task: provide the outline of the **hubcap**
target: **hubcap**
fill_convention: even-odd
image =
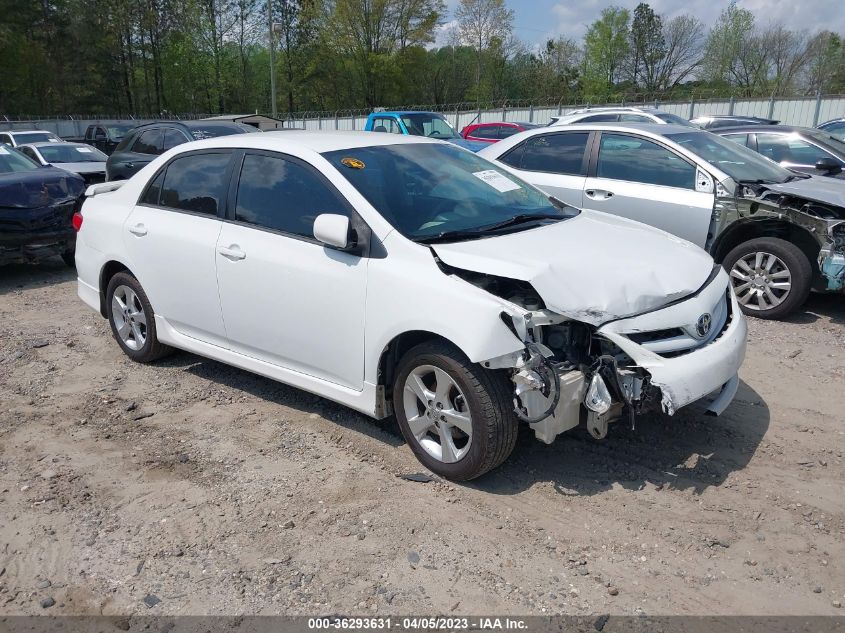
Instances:
[[[122,284],[115,289],[112,301],[112,318],[117,332],[123,342],[129,349],[138,350],[144,346],[147,335],[147,319],[142,304],[133,289]]]
[[[764,252],[753,252],[737,260],[730,272],[731,281],[738,300],[742,305],[751,310],[762,311],[771,309],[781,304],[791,292],[791,274],[785,263],[775,255]]]
[[[466,455],[471,445],[472,433],[471,417],[467,400],[457,383],[442,369],[429,365],[417,366],[405,380],[403,403],[405,416],[412,434],[420,446],[430,455],[439,461],[446,463],[455,463]]]

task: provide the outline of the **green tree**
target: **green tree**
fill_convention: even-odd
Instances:
[[[513,11],[507,8],[503,0],[460,0],[455,15],[458,21],[461,36],[464,43],[472,47],[476,54],[475,92],[476,101],[481,99],[482,71],[485,52],[501,47],[511,34],[514,15]]]
[[[635,9],[629,36],[629,48],[628,75],[635,88],[640,89],[647,93],[653,93],[657,90],[659,78],[659,68],[667,53],[667,47],[664,35],[662,18],[646,3],[639,3]]]
[[[610,7],[603,10],[600,18],[589,27],[584,39],[584,78],[588,95],[593,97],[608,98],[615,84],[621,79],[622,70],[629,53],[629,32],[630,12],[622,7]]]

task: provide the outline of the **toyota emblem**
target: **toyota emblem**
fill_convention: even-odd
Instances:
[[[696,326],[696,331],[699,337],[702,338],[706,337],[709,332],[711,328],[712,322],[712,317],[710,313],[705,313],[700,316],[697,321]]]

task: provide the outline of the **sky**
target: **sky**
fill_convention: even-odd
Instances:
[[[506,0],[506,4],[515,12],[514,34],[532,48],[561,35],[580,41],[590,23],[597,19],[602,9],[613,5],[625,7],[633,11],[640,0]],[[812,31],[827,29],[845,34],[845,0],[740,0],[738,5],[753,12],[762,27],[771,21],[781,22],[796,30],[806,29]],[[671,17],[687,13],[694,15],[708,25],[713,23],[724,8],[728,6],[730,0],[650,0],[649,4],[657,13]],[[447,0],[448,14],[446,23],[441,30],[453,22],[454,10],[459,0]],[[440,37],[437,46],[444,43]]]

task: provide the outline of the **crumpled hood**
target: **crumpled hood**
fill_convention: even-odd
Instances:
[[[602,213],[582,211],[578,216],[555,224],[491,238],[431,246],[442,261],[451,267],[530,282],[550,310],[568,317],[594,325],[655,309],[699,290],[713,270],[713,260],[706,252],[691,243],[649,226]]]
[[[812,176],[808,178],[798,178],[787,183],[766,185],[766,188],[783,194],[792,195],[823,203],[839,206],[842,212],[842,218],[845,219],[845,180],[821,176]]]
[[[84,180],[79,176],[64,170],[52,167],[41,167],[30,171],[20,172],[0,173],[0,207],[28,209],[40,208],[56,202],[77,198],[83,193],[85,186]]]

